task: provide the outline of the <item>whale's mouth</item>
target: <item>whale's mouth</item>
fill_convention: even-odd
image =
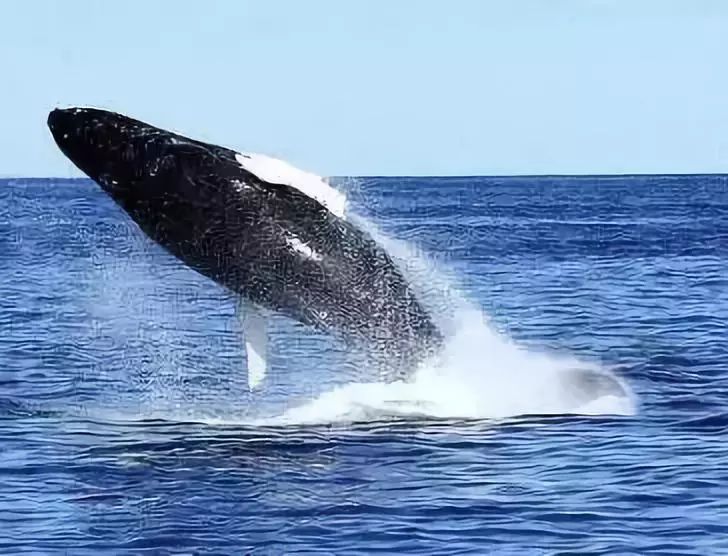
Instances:
[[[167,171],[172,158],[164,156],[171,150],[184,142],[184,148],[200,148],[174,134],[120,114],[99,109],[75,108],[53,109],[48,115],[47,124],[55,142],[67,158],[117,200],[132,192],[135,186]]]
[[[141,178],[143,142],[149,131],[131,120],[120,115],[91,108],[68,108],[52,110],[48,117],[47,124],[56,143],[62,152],[83,172],[107,190],[123,188]]]
[[[84,153],[96,151],[101,155],[108,154],[117,143],[121,140],[129,141],[132,137],[132,126],[122,116],[90,108],[67,108],[53,110],[48,114],[47,124],[54,139],[63,152],[73,159],[82,158]]]

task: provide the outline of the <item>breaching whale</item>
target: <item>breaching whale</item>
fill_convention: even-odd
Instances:
[[[188,266],[238,295],[246,302],[240,311],[248,364],[248,380],[252,389],[263,380],[267,366],[267,319],[272,311],[384,356],[393,377],[408,376],[419,362],[437,352],[442,343],[442,334],[389,254],[366,232],[346,218],[346,197],[318,176],[301,171],[283,161],[263,155],[239,152],[186,137],[116,113],[93,108],[54,109],[48,116],[48,125],[58,147],[79,169],[99,185],[134,220],[143,232]]]

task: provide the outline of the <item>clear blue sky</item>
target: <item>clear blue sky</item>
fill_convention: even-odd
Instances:
[[[111,109],[218,144],[280,156],[300,166],[325,175],[393,175],[728,172],[728,1],[556,0],[363,0],[153,1],[29,0],[0,3],[0,175],[77,175],[54,146],[45,126],[47,112],[55,106],[90,105]]]

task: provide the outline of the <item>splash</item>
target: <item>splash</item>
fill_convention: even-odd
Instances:
[[[266,424],[313,424],[364,421],[391,418],[497,419],[525,415],[634,415],[637,409],[636,399],[629,386],[610,369],[569,356],[536,351],[523,347],[494,329],[485,313],[471,303],[456,285],[456,280],[409,243],[392,239],[363,217],[352,215],[354,220],[369,231],[391,254],[417,289],[423,302],[437,319],[447,338],[443,352],[435,359],[424,362],[411,381],[390,383],[372,382],[341,385],[272,419],[264,420]]]
[[[411,382],[347,384],[325,393],[316,399],[287,411],[271,421],[276,424],[316,424],[332,422],[363,421],[396,417],[414,417],[469,419],[493,419],[535,414],[632,415],[636,410],[635,399],[627,384],[609,370],[572,358],[526,350],[494,331],[477,310],[471,310],[460,314],[460,328],[448,341],[440,358],[422,365]]]

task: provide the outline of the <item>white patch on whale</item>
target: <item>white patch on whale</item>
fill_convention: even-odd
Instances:
[[[235,190],[241,193],[243,193],[246,189],[250,189],[249,185],[239,180],[232,180],[231,184]]]
[[[247,152],[234,154],[237,162],[246,170],[266,182],[291,186],[319,202],[332,213],[340,218],[344,217],[347,201],[345,195],[334,188],[318,175],[301,170],[282,160],[265,155]]]
[[[301,254],[305,257],[313,260],[318,261],[322,260],[322,256],[314,251],[310,246],[295,236],[288,236],[286,239],[286,243],[295,251]]]

